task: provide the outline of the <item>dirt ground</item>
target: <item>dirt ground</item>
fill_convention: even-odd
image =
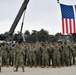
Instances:
[[[54,68],[50,67],[51,68],[44,68],[36,67],[38,68],[32,67],[33,68],[25,67],[25,73],[24,71],[23,73],[21,68],[19,68],[18,72],[16,72],[12,71],[16,68],[10,67],[2,67],[2,73],[1,71],[0,75],[76,75],[76,66],[72,66],[68,67],[64,67],[58,68],[59,67]]]

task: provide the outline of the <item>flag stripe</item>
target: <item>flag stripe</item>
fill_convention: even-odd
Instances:
[[[66,32],[68,35],[68,19],[66,19]]]
[[[64,35],[64,19],[62,17],[62,32]]]
[[[66,19],[64,17],[64,34],[66,34]]]
[[[75,19],[73,20],[74,26],[74,33],[76,33],[76,28],[75,23]]]
[[[70,19],[67,19],[68,25],[68,33],[70,33]]]
[[[74,19],[72,19],[72,33],[74,33]]]
[[[69,19],[70,27],[70,33],[72,33],[72,21],[73,20]]]

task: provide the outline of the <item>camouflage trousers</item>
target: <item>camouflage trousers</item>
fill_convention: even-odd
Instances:
[[[60,60],[60,55],[53,55],[53,66],[60,66],[61,65]]]
[[[16,65],[15,66],[17,67],[22,66],[20,67],[24,67],[24,60],[22,59],[16,59]]]
[[[33,65],[36,66],[37,66],[37,58],[36,54],[30,54],[29,57],[30,64],[31,68]]]
[[[49,66],[49,61],[50,57],[49,54],[42,54],[42,66]]]

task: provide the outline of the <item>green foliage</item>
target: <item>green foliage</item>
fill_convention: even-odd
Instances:
[[[54,35],[49,35],[48,31],[43,29],[39,30],[41,31],[32,30],[32,31],[31,35],[30,33],[27,29],[27,31],[24,32],[26,33],[24,33],[26,37],[25,36],[26,42],[28,42],[35,43],[36,41],[45,42],[45,41],[52,42],[56,42],[58,40],[58,36],[63,35],[61,33],[57,33]]]
[[[24,33],[24,34],[29,36],[30,34],[29,30],[26,30]]]
[[[49,37],[48,31],[47,31],[43,29],[41,29],[41,30],[37,32],[38,41],[41,41],[39,42],[44,41],[42,42],[48,41]]]

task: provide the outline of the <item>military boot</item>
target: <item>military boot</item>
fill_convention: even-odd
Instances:
[[[61,68],[61,65],[58,65],[59,68]]]
[[[61,67],[64,67],[66,65],[62,64]]]
[[[44,66],[41,66],[41,68],[44,68]]]
[[[73,59],[73,65],[75,65],[75,59]]]
[[[22,67],[23,72],[25,72],[24,67]]]
[[[14,70],[14,72],[18,72],[18,68],[16,66],[16,70]]]

